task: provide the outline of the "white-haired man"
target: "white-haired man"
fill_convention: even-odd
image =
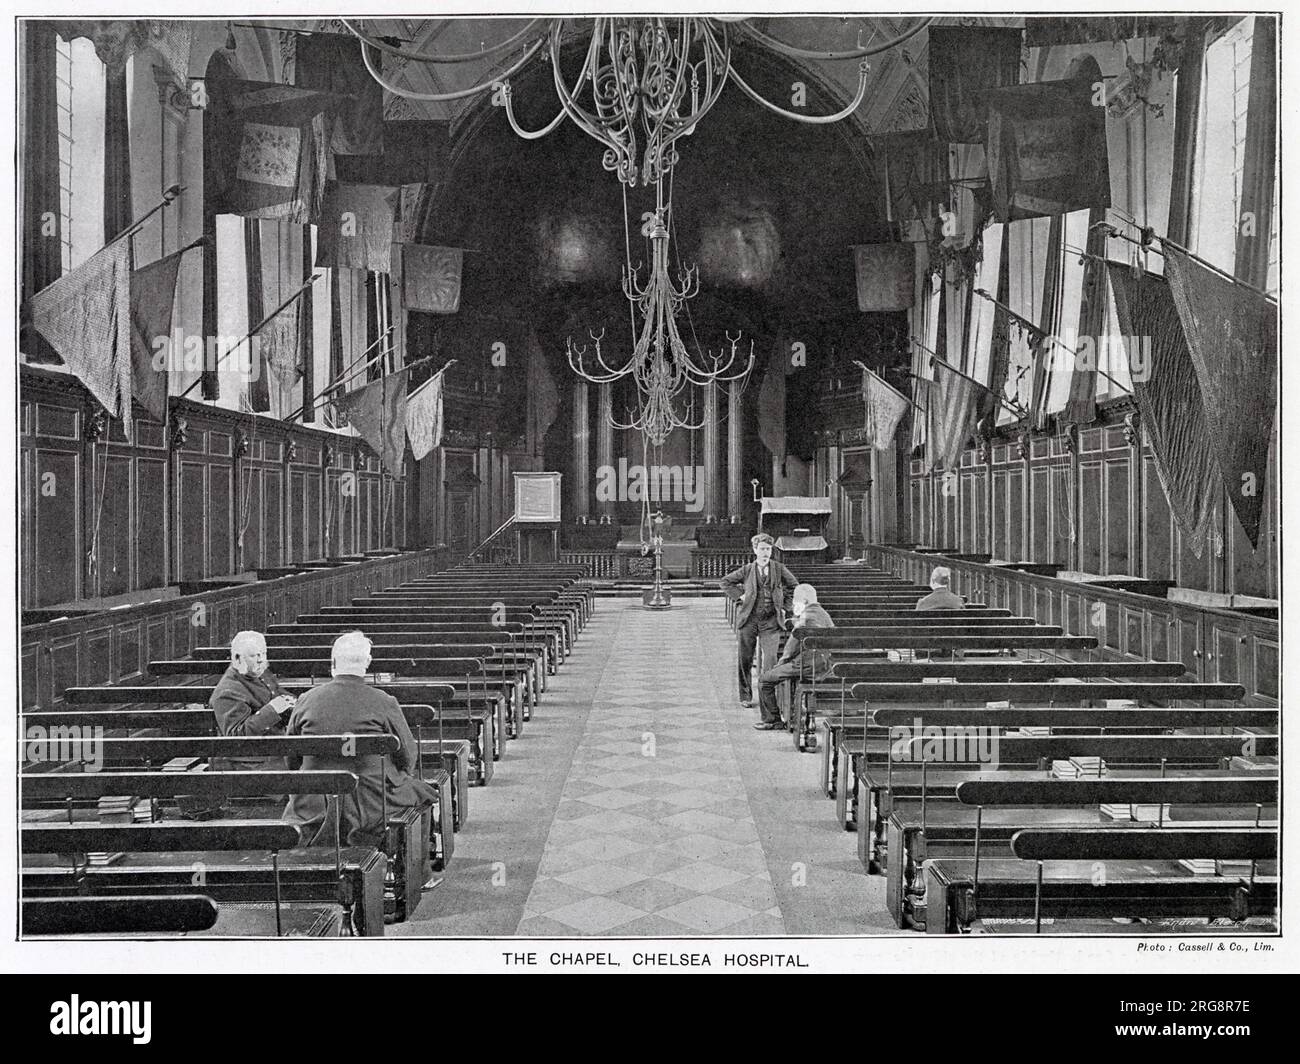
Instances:
[[[951,570],[944,566],[937,566],[932,571],[930,581],[931,593],[918,600],[915,608],[922,611],[933,610],[962,609],[966,606],[963,599],[951,591]]]
[[[209,705],[215,716],[219,734],[225,736],[261,736],[282,734],[294,703],[293,697],[283,692],[276,676],[269,668],[266,641],[261,633],[249,630],[238,632],[230,642],[231,663],[210,694]],[[217,766],[234,770],[283,770],[284,764],[281,758],[230,759]]]
[[[824,674],[829,665],[829,656],[826,651],[804,650],[803,643],[804,638],[816,629],[833,628],[834,622],[818,602],[816,589],[810,584],[798,584],[794,590],[792,600],[794,624],[779,663],[759,676],[760,721],[753,725],[757,730],[777,730],[784,726],[776,698],[776,689],[781,683],[800,676],[813,677]]]
[[[371,661],[371,641],[357,630],[337,637],[331,652],[332,680],[301,695],[290,717],[287,730],[289,735],[337,735],[390,734],[397,736],[400,748],[393,755],[339,756],[316,756],[290,759],[290,769],[351,771],[358,775],[357,792],[336,802],[319,795],[296,795],[290,799],[284,817],[302,822],[308,845],[334,842],[333,810],[342,807],[341,838],[349,845],[379,845],[385,829],[384,808],[392,812],[436,800],[436,791],[409,771],[418,768],[420,753],[397,700],[364,680]]]

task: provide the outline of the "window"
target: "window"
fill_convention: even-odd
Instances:
[[[63,252],[63,268],[65,272],[87,260],[104,246],[104,220],[103,216],[105,139],[104,134],[105,68],[89,39],[81,37],[68,42],[57,39],[57,71]]]

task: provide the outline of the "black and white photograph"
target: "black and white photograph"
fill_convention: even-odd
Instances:
[[[630,973],[1042,970],[1259,972],[1295,965],[1283,928],[1282,665],[1284,442],[1281,342],[1283,64],[1281,11],[1153,10],[502,10],[303,4],[249,11],[59,3],[14,13],[12,386],[11,671],[18,741],[6,805],[7,970],[75,971],[112,955],[190,971],[391,969]],[[53,1033],[89,1034],[74,1001]]]

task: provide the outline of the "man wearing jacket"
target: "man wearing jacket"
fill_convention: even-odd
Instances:
[[[754,726],[757,730],[778,730],[784,725],[776,698],[776,688],[783,682],[800,676],[812,678],[825,674],[829,667],[829,654],[823,650],[805,650],[802,644],[806,636],[818,629],[834,628],[834,622],[818,602],[815,588],[808,584],[798,584],[793,594],[794,625],[779,663],[762,674],[759,679],[761,718]]]
[[[740,601],[735,620],[738,648],[738,684],[740,703],[748,708],[753,705],[751,669],[756,643],[762,642],[765,661],[775,656],[781,632],[788,627],[786,620],[788,593],[798,586],[798,581],[785,565],[771,560],[774,541],[767,533],[760,533],[750,540],[756,560],[744,565],[723,577],[718,584],[727,597]]]
[[[295,699],[283,692],[275,675],[269,668],[265,638],[257,631],[241,631],[231,640],[231,663],[212,691],[209,703],[215,717],[219,734],[223,736],[257,736],[282,735]],[[230,760],[223,766],[231,770],[283,770],[285,766],[282,758]]]
[[[355,794],[327,800],[323,795],[293,795],[283,817],[303,824],[308,845],[330,844],[334,837],[334,816],[341,807],[340,837],[346,845],[378,846],[385,832],[384,809],[390,814],[436,800],[436,791],[411,771],[418,770],[420,753],[396,698],[364,681],[371,661],[371,641],[359,631],[339,635],[331,651],[332,680],[303,694],[294,708],[286,730],[290,736],[392,734],[398,737],[399,747],[393,755],[362,755],[314,756],[290,759],[290,769],[351,771],[359,777]]]

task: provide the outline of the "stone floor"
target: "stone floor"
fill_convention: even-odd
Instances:
[[[472,793],[470,821],[457,837],[455,857],[442,885],[427,894],[412,922],[388,928],[390,935],[663,937],[872,934],[895,930],[884,909],[883,881],[865,877],[855,855],[853,836],[836,827],[832,803],[818,793],[815,756],[798,754],[788,734],[752,730],[758,711],[739,707],[734,688],[734,639],[718,600],[694,600],[661,612],[644,611],[635,600],[603,600],[521,738],[510,743],[490,786]]]

